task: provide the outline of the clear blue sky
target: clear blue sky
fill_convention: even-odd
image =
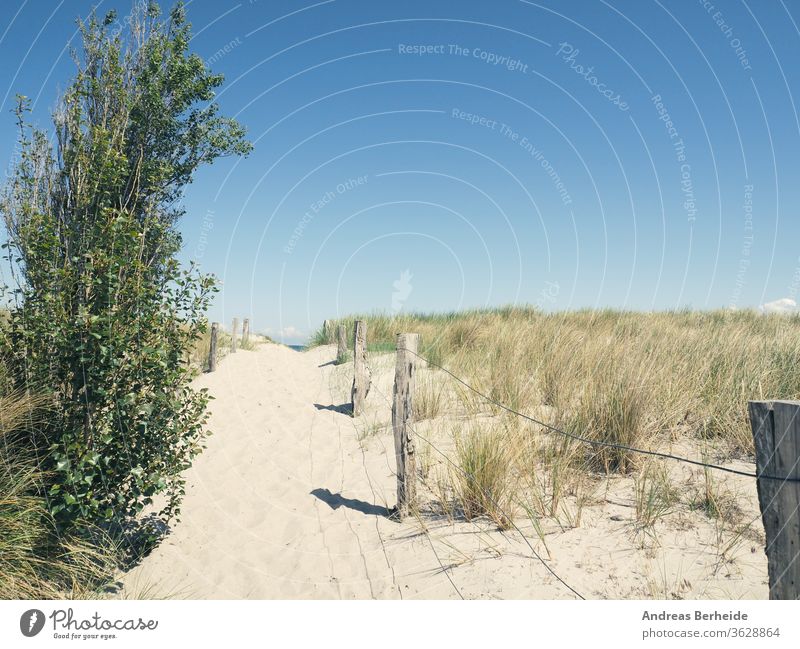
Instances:
[[[225,282],[210,316],[227,323],[235,316],[251,316],[254,328],[296,342],[327,318],[355,311],[440,310],[528,302],[549,310],[604,306],[636,309],[754,307],[779,298],[796,298],[800,282],[798,197],[800,5],[789,1],[620,0],[571,2],[475,1],[349,1],[303,2],[195,0],[186,4],[196,34],[191,47],[227,77],[218,103],[247,126],[256,149],[247,160],[226,159],[202,171],[186,193],[185,259],[193,258]],[[75,19],[94,4],[78,0],[4,1],[0,7],[0,97],[3,101],[0,141],[6,166],[14,153],[13,94],[28,94],[41,124],[73,70],[66,45],[75,35]],[[130,1],[97,2],[101,13],[115,7],[123,23]]]

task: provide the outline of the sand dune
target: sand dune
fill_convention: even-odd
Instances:
[[[386,518],[386,507],[394,504],[395,480],[389,409],[393,356],[388,354],[373,361],[375,382],[365,415],[354,421],[344,410],[352,368],[332,365],[335,349],[326,346],[299,353],[281,345],[268,344],[250,352],[241,351],[222,360],[216,373],[200,376],[196,386],[208,388],[213,396],[209,424],[213,433],[204,452],[189,472],[182,519],[154,552],[122,578],[124,596],[226,598],[575,598],[550,574],[516,532],[499,532],[488,522],[452,522],[432,516],[398,523]],[[608,497],[601,505],[586,508],[580,528],[565,529],[545,524],[546,547],[523,520],[518,522],[536,550],[563,579],[588,598],[647,598],[653,596],[760,598],[767,596],[764,545],[742,543],[733,562],[722,566],[708,542],[711,528],[692,525],[670,531],[661,541],[657,552],[631,543],[630,506]]]
[[[203,598],[390,598],[404,596],[445,597],[451,588],[445,576],[432,572],[438,565],[423,539],[395,540],[417,531],[385,519],[385,504],[393,498],[394,480],[385,457],[365,457],[357,440],[352,418],[338,411],[330,392],[330,350],[323,348],[302,354],[280,345],[265,345],[253,352],[242,352],[226,357],[216,373],[202,376],[196,385],[209,388],[214,397],[209,424],[213,433],[203,454],[189,472],[182,519],[158,549],[124,577],[127,594],[144,591],[154,594]],[[412,580],[396,575],[416,575]]]

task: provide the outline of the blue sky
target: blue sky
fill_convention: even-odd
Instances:
[[[800,7],[790,1],[582,1],[296,2],[195,0],[186,4],[196,33],[191,47],[227,78],[217,98],[224,111],[245,123],[256,149],[246,160],[225,159],[202,171],[185,195],[184,254],[224,282],[210,316],[225,323],[249,315],[255,328],[296,343],[327,318],[356,311],[426,311],[526,302],[551,310],[606,306],[635,309],[753,307],[782,298],[796,299],[800,281],[800,221],[798,217],[799,85]],[[0,141],[6,167],[15,147],[11,107],[16,92],[30,96],[41,124],[73,71],[66,44],[75,37],[75,17],[88,12],[93,2],[29,0],[0,5],[0,95],[3,99]],[[122,24],[131,2],[98,2],[100,12],[115,8]]]

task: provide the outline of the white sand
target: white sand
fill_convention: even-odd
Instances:
[[[575,598],[532,554],[517,532],[500,533],[489,523],[450,522],[430,516],[424,519],[428,534],[415,519],[399,524],[384,517],[384,507],[394,505],[396,488],[389,405],[393,358],[390,354],[373,362],[376,384],[368,399],[368,412],[356,420],[332,408],[347,401],[352,367],[328,365],[336,350],[328,346],[301,353],[269,343],[252,352],[240,351],[222,360],[216,373],[200,376],[196,387],[208,387],[213,397],[209,425],[212,432],[206,450],[187,474],[187,489],[181,521],[142,564],[124,575],[121,596],[218,598]],[[613,483],[585,510],[579,527],[563,529],[553,521],[544,521],[546,547],[523,517],[517,521],[536,550],[564,580],[588,598],[643,598],[658,597],[707,598],[766,598],[766,559],[757,535],[736,544],[722,562],[714,523],[697,514],[678,518],[658,533],[658,546],[643,547],[632,530],[629,480]],[[746,514],[758,513],[754,485],[745,479],[732,483],[741,489]]]

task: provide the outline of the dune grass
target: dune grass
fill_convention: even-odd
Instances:
[[[592,501],[604,475],[632,476],[636,526],[649,530],[678,507],[676,490],[662,466],[644,462],[636,452],[577,443],[508,414],[498,403],[589,439],[646,449],[670,450],[676,442],[688,443],[695,450],[712,447],[717,459],[753,458],[753,442],[747,411],[748,399],[800,399],[800,318],[732,311],[643,313],[607,310],[544,314],[533,308],[507,308],[438,314],[364,315],[339,320],[350,330],[355,319],[366,320],[369,348],[392,350],[396,332],[420,333],[420,355],[430,361],[417,376],[415,406],[417,422],[435,426],[438,417],[450,418],[441,429],[452,445],[450,456],[457,469],[446,472],[439,505],[451,515],[456,507],[467,520],[481,515],[506,528],[504,510],[522,509],[532,516],[552,516],[569,525],[579,525],[583,506]],[[722,509],[713,477],[708,476],[684,506],[713,518]],[[490,398],[485,400],[436,368],[443,366]],[[313,337],[311,345],[332,343],[320,331]],[[526,434],[514,434],[514,426],[497,420],[514,419]],[[452,419],[460,422],[453,431]]]
[[[97,598],[111,581],[118,555],[114,542],[100,531],[84,529],[84,534],[64,536],[58,533],[41,488],[43,481],[36,449],[36,424],[47,414],[46,398],[5,391],[0,393],[0,599],[32,599]]]
[[[749,311],[674,312],[644,313],[607,310],[544,314],[531,308],[507,308],[454,313],[356,316],[337,321],[351,330],[354,319],[367,320],[369,349],[392,350],[397,331],[421,333],[420,354],[434,364],[444,366],[498,402],[523,412],[544,404],[554,408],[553,420],[601,439],[629,444],[645,443],[653,437],[666,439],[677,431],[724,442],[732,453],[751,455],[753,448],[746,408],[748,399],[800,399],[800,317],[766,316]],[[596,460],[607,469],[625,472],[631,468],[632,458],[602,452]],[[320,330],[313,336],[310,345],[330,343]],[[485,401],[480,410],[492,410]]]
[[[514,445],[508,444],[502,431],[494,427],[483,430],[474,425],[463,430],[454,431],[456,454],[456,462],[452,468],[451,477],[456,502],[467,520],[482,516],[488,517],[501,529],[509,529],[514,516],[514,502],[513,495],[515,491],[512,474]]]
[[[680,492],[672,483],[668,471],[662,462],[654,461],[648,461],[634,479],[634,498],[636,522],[640,529],[645,531],[652,530],[656,523],[674,509],[680,500]]]

